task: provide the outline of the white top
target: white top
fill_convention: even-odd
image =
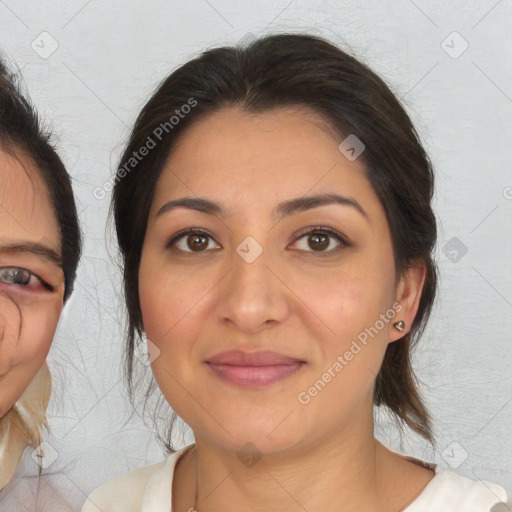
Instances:
[[[82,512],[171,512],[172,496],[172,482],[177,461],[186,451],[195,445],[192,444],[170,455],[165,461],[137,470],[106,483],[98,488],[91,494],[82,508]],[[402,512],[489,512],[493,505],[507,500],[506,492],[501,486],[485,481],[474,481],[434,465],[435,475],[416,500]]]

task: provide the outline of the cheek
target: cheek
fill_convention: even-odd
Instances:
[[[32,379],[40,368],[47,356],[54,338],[62,308],[56,300],[54,304],[46,304],[44,308],[39,308],[36,310],[22,312],[22,316],[23,322],[21,332],[20,341],[22,364],[26,365],[28,376]]]
[[[387,345],[387,327],[389,322],[382,321],[380,315],[389,310],[391,304],[387,304],[387,297],[382,282],[378,283],[370,273],[355,273],[331,279],[322,287],[312,281],[307,283],[308,306],[321,318],[322,322],[313,321],[320,327],[309,326],[309,330],[317,341],[316,346],[320,353],[312,372],[303,382],[296,397],[301,406],[308,405],[303,411],[313,415],[328,410],[341,422],[346,420],[360,404],[371,398],[373,386],[383,360]],[[304,306],[303,319],[307,311]],[[309,314],[310,318],[315,319],[314,315]]]
[[[292,287],[302,301],[298,303],[304,319],[308,308],[308,315],[314,323],[319,325],[317,332],[318,336],[326,340],[332,339],[334,343],[343,344],[374,323],[391,305],[389,301],[391,296],[382,275],[376,275],[373,270],[362,265],[352,265],[329,273],[321,278],[305,274],[298,276]]]
[[[150,254],[143,254],[139,274],[139,297],[144,329],[147,339],[154,343],[159,350],[159,355],[151,364],[152,370],[161,392],[174,411],[183,418],[189,419],[190,395],[186,390],[195,379],[192,351],[200,329],[204,323],[205,305],[209,302],[205,292],[213,287],[204,283],[209,279],[205,276],[199,277],[197,272],[175,272],[169,267],[164,271],[158,269],[165,268],[162,261]]]
[[[355,407],[356,402],[371,392],[372,385],[379,371],[387,346],[389,320],[381,320],[383,314],[389,311],[392,304],[392,298],[389,277],[377,271],[362,258],[329,273],[328,278],[320,279],[304,273],[301,277],[297,278],[294,290],[300,290],[297,295],[305,298],[304,303],[296,302],[302,320],[309,318],[308,330],[312,338],[317,340],[316,346],[318,350],[314,374],[301,390],[308,394],[308,387],[319,379],[326,384],[326,391],[321,393],[316,389],[312,389],[312,396],[323,395],[315,403],[319,409],[332,407],[332,403],[339,404],[339,397],[343,396],[346,404],[339,408],[338,414],[343,415],[349,407]]]
[[[22,320],[22,309],[8,296],[0,293],[0,376],[4,376],[10,369],[21,361],[22,357],[22,350],[20,343]]]
[[[4,415],[20,397],[43,365],[51,345],[56,329],[61,310],[61,306],[59,300],[51,300],[44,303],[17,306],[12,300],[0,296],[0,418]]]
[[[0,294],[0,375],[4,375],[17,365],[23,365],[28,368],[38,369],[46,357],[52,342],[56,329],[61,310],[61,305],[57,299],[50,298],[30,301]]]
[[[52,343],[57,327],[62,307],[57,301],[55,304],[50,304],[46,307],[37,311],[27,312],[27,315],[22,315],[24,321],[21,333],[21,338],[23,346],[27,348],[27,355],[42,364],[47,355]],[[25,317],[29,317],[29,320],[25,322]]]
[[[201,323],[198,319],[198,315],[204,314],[204,308],[209,301],[208,290],[215,292],[214,288],[215,280],[210,274],[206,275],[199,273],[190,266],[190,270],[181,267],[179,273],[168,266],[166,271],[160,271],[163,267],[162,262],[148,254],[142,258],[139,276],[139,297],[144,329],[147,337],[161,349],[169,350],[169,347],[176,345],[170,341],[178,339],[185,340],[192,335]]]

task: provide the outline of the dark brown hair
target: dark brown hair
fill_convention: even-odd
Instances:
[[[62,264],[65,281],[64,302],[68,299],[72,292],[76,276],[76,272],[81,253],[81,232],[70,178],[58,154],[50,142],[51,134],[43,128],[35,109],[29,100],[22,94],[18,77],[8,71],[4,63],[0,59],[0,148],[15,157],[18,149],[28,155],[39,172],[47,188],[60,230]]]
[[[319,114],[340,133],[356,135],[366,146],[361,158],[365,164],[367,177],[384,207],[391,232],[396,272],[399,277],[416,259],[425,262],[427,273],[418,311],[409,333],[400,340],[389,344],[374,387],[374,405],[387,405],[401,425],[405,424],[429,441],[434,442],[430,417],[422,401],[411,365],[411,350],[421,336],[431,312],[437,285],[437,269],[432,256],[436,241],[436,219],[431,207],[434,179],[431,163],[406,112],[385,82],[364,64],[324,39],[306,34],[279,34],[258,38],[246,47],[236,46],[209,49],[172,72],[160,85],[138,115],[120,163],[113,195],[112,207],[122,259],[125,296],[128,313],[128,331],[126,353],[126,366],[131,397],[133,392],[133,354],[136,338],[142,335],[143,327],[138,291],[138,273],[149,212],[157,180],[176,142],[185,129],[200,118],[224,107],[237,107],[247,112],[259,113],[282,107],[306,107]],[[133,161],[133,154],[159,133],[157,145],[140,160]],[[177,112],[186,113],[175,123],[169,120]],[[193,102],[195,107],[184,109]]]

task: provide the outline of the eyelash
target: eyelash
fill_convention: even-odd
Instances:
[[[0,267],[0,285],[13,286],[25,290],[34,287],[30,285],[30,281],[34,278],[48,291],[53,291],[54,289],[52,286],[35,274],[27,269],[20,267]],[[10,272],[8,271],[23,272],[27,272],[30,277],[29,284],[19,284],[4,282],[2,276],[3,272]]]
[[[344,247],[348,247],[350,244],[337,232],[325,226],[313,226],[315,227],[306,228],[297,236],[296,241],[299,240],[307,235],[316,234],[322,234],[330,236],[342,244],[336,248],[326,251],[305,251],[322,256],[323,255],[331,255]],[[175,234],[169,241],[166,247],[171,248],[179,240],[189,235],[202,235],[213,239],[213,237],[207,232],[200,228],[188,228]],[[205,252],[207,250],[199,251],[185,251],[178,249],[177,250],[190,254]]]

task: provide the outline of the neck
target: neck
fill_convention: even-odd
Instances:
[[[353,425],[333,436],[325,436],[280,453],[265,453],[255,464],[247,466],[241,463],[236,453],[225,450],[196,435],[196,449],[192,451],[187,470],[189,482],[194,484],[188,487],[186,499],[181,500],[177,511],[195,509],[199,512],[226,512],[242,510],[257,512],[320,510],[327,512],[343,510],[361,510],[370,511],[401,510],[390,505],[398,498],[389,492],[389,474],[391,457],[398,457],[380,444],[373,436],[373,421]],[[198,481],[197,500],[194,508],[196,485]]]

